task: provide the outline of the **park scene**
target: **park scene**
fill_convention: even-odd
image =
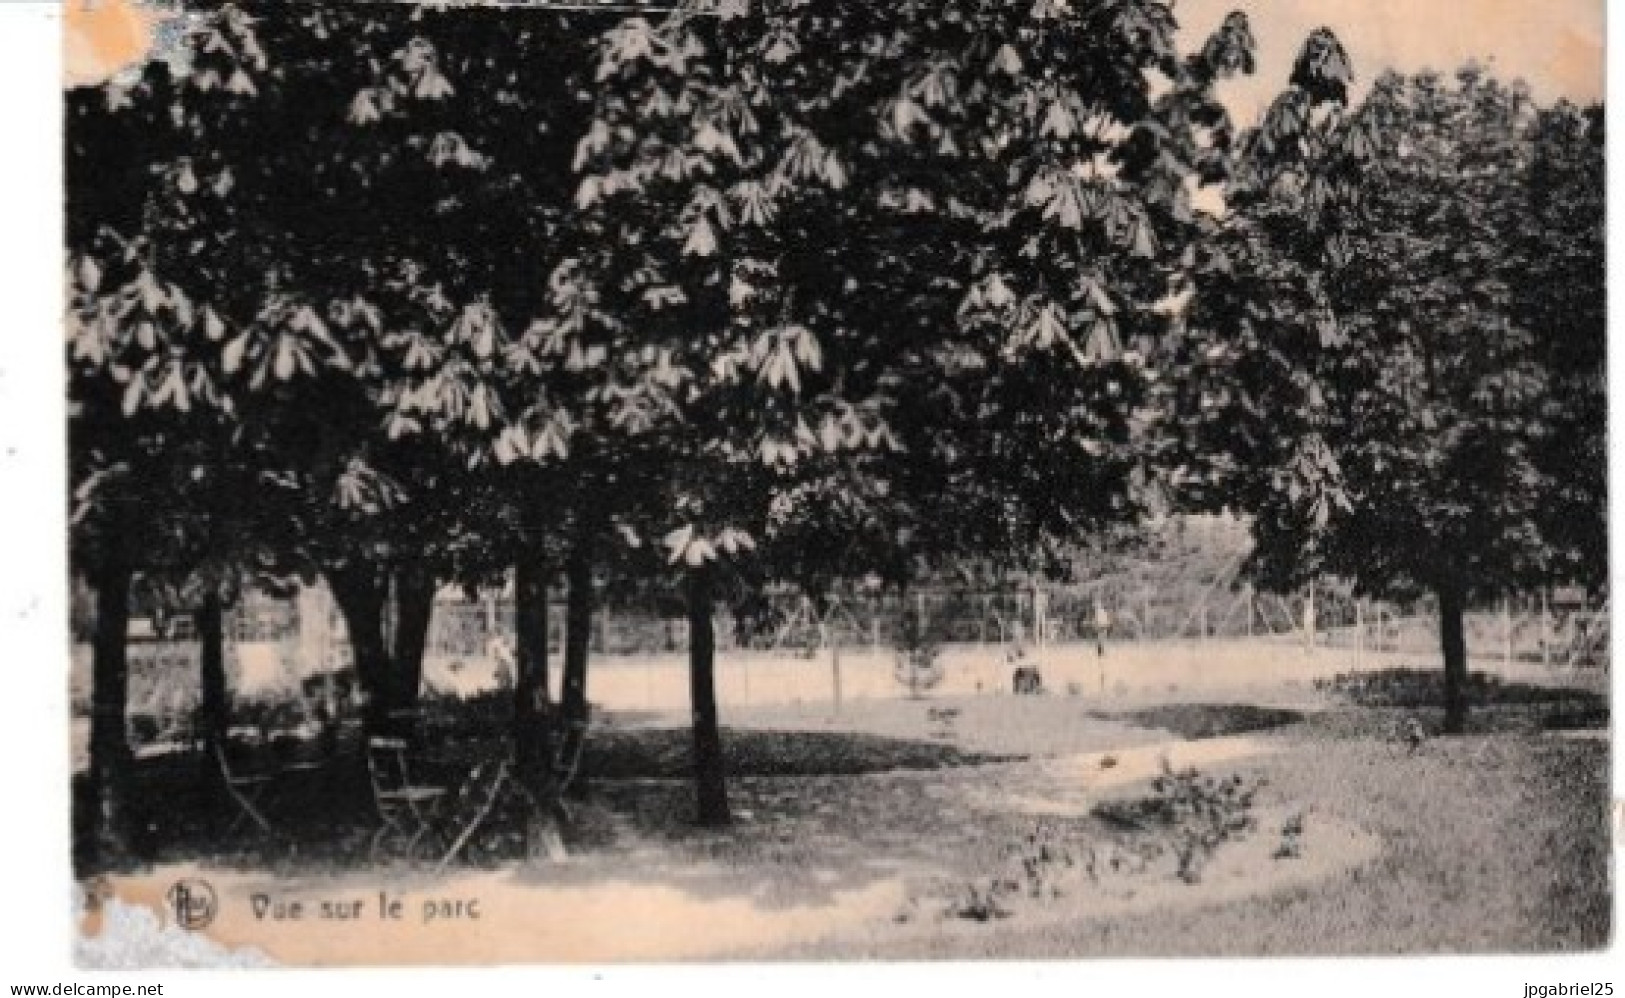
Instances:
[[[611,4],[187,3],[104,9],[139,24],[140,57],[67,86],[65,127],[72,843],[83,965],[120,965],[143,932],[160,962],[319,965],[1561,952],[1604,948],[1612,934],[1603,106],[1573,73],[1534,76],[1487,34],[1480,57],[1414,67],[1370,42],[1361,22],[1305,26],[1270,3],[1143,0],[745,0]],[[1582,33],[1601,6],[1563,3],[1536,18]]]

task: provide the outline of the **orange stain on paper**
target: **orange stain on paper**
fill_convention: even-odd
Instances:
[[[73,86],[98,84],[126,68],[141,63],[149,52],[155,16],[130,0],[63,0],[63,60],[66,85]]]

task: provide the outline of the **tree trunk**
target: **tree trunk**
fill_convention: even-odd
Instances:
[[[221,776],[214,753],[225,750],[228,729],[229,711],[224,658],[224,612],[219,591],[211,586],[195,613],[200,652],[200,703],[196,714],[197,728],[195,735],[205,748],[201,773],[201,786],[209,791],[209,797],[220,796]]]
[[[516,780],[530,798],[525,830],[527,856],[533,859],[560,857],[563,853],[562,824],[557,786],[553,771],[555,741],[549,689],[548,604],[547,570],[541,550],[532,548],[516,565],[515,582],[516,615],[515,678],[513,728]]]
[[[382,622],[385,599],[384,588],[370,566],[348,566],[341,569],[328,569],[325,574],[336,603],[345,621],[359,685],[366,699],[365,729],[370,736],[389,732],[390,670],[389,651],[384,639]]]
[[[114,553],[98,572],[95,581],[96,605],[93,647],[89,782],[91,814],[89,847],[91,863],[102,870],[125,862],[131,854],[126,824],[125,805],[131,757],[127,728],[128,667],[127,646],[130,586],[133,572],[122,556]]]
[[[587,680],[593,608],[593,583],[590,541],[583,537],[577,543],[568,560],[566,568],[567,592],[565,654],[561,701],[565,727],[563,759],[574,766],[573,780],[567,789],[577,799],[585,798],[587,790],[587,774],[581,763],[589,715],[587,696]]]
[[[215,590],[205,595],[197,612],[197,631],[200,644],[200,703],[198,715],[200,737],[211,750],[225,743],[228,718],[227,685],[224,657],[224,612],[221,598]]]
[[[1444,732],[1448,734],[1461,734],[1465,729],[1467,710],[1466,694],[1467,676],[1467,660],[1464,635],[1464,595],[1459,586],[1453,583],[1447,583],[1439,588],[1440,627],[1444,665]]]
[[[391,712],[414,712],[419,704],[422,685],[423,665],[432,618],[436,584],[432,573],[417,566],[401,569],[396,575],[394,629],[388,685]]]
[[[709,566],[700,566],[689,573],[687,606],[689,626],[691,704],[698,823],[705,827],[723,827],[731,823],[726,790],[725,766],[719,725],[714,682],[715,660],[713,569]]]

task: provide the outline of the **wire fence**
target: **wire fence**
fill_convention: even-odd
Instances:
[[[1189,649],[1241,640],[1347,651],[1357,664],[1363,656],[1415,656],[1419,664],[1438,660],[1438,617],[1431,600],[1402,605],[1358,598],[1329,586],[1282,595],[1216,582],[1158,589],[1096,583],[1072,586],[1033,586],[990,591],[921,589],[908,593],[850,593],[817,601],[792,593],[772,594],[741,613],[721,611],[714,622],[719,653],[791,661],[835,653],[890,657],[901,640],[906,621],[918,621],[927,642],[946,648],[985,649],[987,656],[1008,657],[1085,645],[1139,645],[1150,655],[1161,645]],[[284,695],[315,677],[345,673],[352,666],[344,624],[324,589],[316,587],[289,601],[252,594],[227,613],[226,658],[228,681],[241,697]],[[1535,597],[1475,607],[1464,620],[1467,649],[1475,663],[1597,671],[1607,668],[1612,643],[1608,605]],[[448,593],[435,603],[426,655],[426,674],[454,691],[502,684],[505,658],[511,667],[514,620],[513,600],[496,592],[470,598]],[[199,653],[191,620],[178,615],[170,620],[139,619],[132,624],[129,650],[131,713],[179,713],[196,705]],[[602,668],[613,669],[650,661],[680,659],[688,647],[688,621],[671,607],[611,604],[595,612],[589,647]],[[88,646],[75,647],[74,694],[81,707],[88,698]],[[549,640],[556,655],[563,649],[565,607],[551,606]]]

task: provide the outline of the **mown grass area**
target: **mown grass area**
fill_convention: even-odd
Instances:
[[[1382,954],[1386,953],[1556,951],[1599,948],[1611,939],[1608,741],[1554,736],[1546,730],[1547,710],[1559,698],[1547,695],[1510,703],[1476,705],[1466,737],[1430,737],[1413,752],[1399,736],[1415,716],[1436,727],[1436,708],[1334,706],[1301,714],[1232,704],[1192,704],[1101,714],[1101,725],[1143,724],[1154,735],[1222,736],[1249,733],[1281,745],[1282,751],[1215,767],[1212,775],[1262,780],[1258,808],[1304,812],[1312,825],[1330,821],[1368,831],[1381,843],[1375,858],[1316,883],[1213,904],[1193,885],[1188,900],[1139,914],[1045,918],[1028,911],[983,923],[944,919],[940,933],[919,926],[880,926],[747,955],[772,959],[881,958],[981,959],[1156,955]],[[878,773],[859,778],[746,779],[733,786],[740,824],[724,834],[693,829],[672,816],[689,812],[687,787],[607,787],[605,802],[622,820],[623,839],[652,845],[633,857],[654,877],[712,894],[749,894],[764,906],[836,903],[838,892],[898,877],[936,886],[981,883],[1010,869],[1011,853],[1038,830],[1077,843],[1111,841],[1120,834],[1096,812],[1040,818],[988,805],[1000,795],[1044,790],[1030,765],[1013,764],[922,773]],[[1028,709],[1059,731],[1069,709],[1086,725],[1089,711],[1054,700]],[[1108,798],[1134,800],[1150,791],[1141,782],[1109,791]],[[868,720],[888,724],[892,712],[877,710]]]
[[[1110,842],[1124,835],[1097,806],[1037,818],[1019,805],[1055,793],[1057,770],[1042,759],[1088,752],[1098,772],[1111,752],[1178,741],[1244,735],[1279,751],[1214,763],[1210,776],[1262,780],[1257,807],[1361,829],[1381,842],[1375,856],[1315,884],[1211,903],[1198,885],[1155,910],[1092,917],[1086,904],[1043,918],[1041,906],[984,923],[855,924],[852,931],[747,955],[770,958],[1065,958],[1094,955],[1234,955],[1566,950],[1599,947],[1610,939],[1607,703],[1568,691],[1529,692],[1480,683],[1465,737],[1428,737],[1414,752],[1402,736],[1416,719],[1436,731],[1439,710],[1424,679],[1400,676],[1366,683],[1370,706],[1351,688],[1325,690],[1322,708],[1291,711],[1239,703],[1187,703],[1114,710],[1095,698],[1013,696],[846,704],[839,713],[757,709],[725,733],[735,825],[722,831],[696,828],[688,776],[689,734],[666,717],[605,715],[587,751],[590,797],[574,804],[570,865],[520,867],[516,803],[501,806],[464,860],[471,867],[509,869],[536,887],[634,882],[676,888],[694,897],[748,898],[760,911],[841,904],[842,891],[902,881],[925,893],[929,918],[944,889],[997,877],[1036,831],[1073,843]],[[377,820],[357,755],[290,783],[268,808],[292,842],[268,842],[245,828],[224,836],[224,815],[191,787],[204,785],[195,757],[173,756],[142,761],[136,818],[155,861],[189,859],[291,875],[352,871],[389,878],[402,868],[368,869],[367,844]],[[454,785],[474,762],[501,751],[502,721],[495,709],[441,712],[425,738],[425,778]],[[1554,733],[1553,711],[1568,711],[1593,737],[1571,738]],[[1151,792],[1143,780],[1114,786],[1101,797],[1132,801]]]
[[[1600,948],[1610,941],[1608,749],[1605,741],[1504,734],[1433,740],[1413,756],[1382,737],[1332,738],[1306,728],[1282,733],[1298,742],[1297,751],[1261,758],[1241,770],[1267,782],[1260,801],[1304,808],[1311,822],[1328,817],[1370,830],[1381,838],[1378,858],[1318,884],[1219,904],[1172,905],[1148,913],[1058,922],[1013,918],[950,934],[875,934],[862,939],[832,939],[773,954],[792,959],[850,958],[1059,959],[1091,956],[1227,956],[1546,951]]]

